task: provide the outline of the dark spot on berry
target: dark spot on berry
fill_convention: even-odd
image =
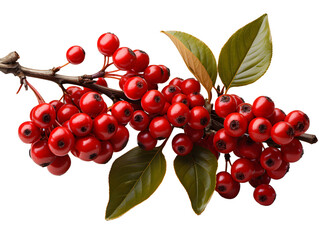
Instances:
[[[139,114],[134,116],[134,121],[137,122],[142,122],[144,119],[142,115]]]
[[[258,198],[260,202],[265,202],[267,200],[267,196],[263,195],[260,195]]]
[[[139,80],[136,84],[137,88],[141,88],[139,89],[143,88],[144,84],[140,81]]]
[[[177,123],[181,124],[185,122],[186,120],[185,116],[178,116],[176,120],[177,120]]]
[[[138,50],[140,53],[145,54],[146,54],[146,52],[142,50]]]
[[[223,95],[220,100],[222,102],[229,102],[230,101],[230,97],[227,95]]]
[[[46,163],[43,163],[39,165],[42,167],[46,167],[52,163],[50,162]]]
[[[98,155],[99,154],[94,153],[90,155],[89,158],[91,160],[95,159]]]
[[[108,133],[112,133],[115,132],[115,125],[112,123],[107,126]]]
[[[131,111],[129,109],[125,109],[124,111],[124,115],[127,117],[129,117],[131,115]]]
[[[42,118],[43,122],[45,123],[49,123],[51,120],[51,116],[48,114],[44,114]]]
[[[302,132],[304,130],[305,124],[303,122],[299,122],[294,126],[295,130]]]
[[[249,137],[247,137],[246,144],[246,145],[250,145],[249,146],[254,144],[255,142]]]
[[[208,122],[208,121],[207,117],[202,118],[200,119],[200,123],[202,126],[206,126]]]
[[[26,129],[23,133],[25,136],[30,136],[32,132],[30,129]]]
[[[164,71],[160,66],[161,71],[161,75],[164,75]]]
[[[273,159],[269,159],[265,162],[268,167],[272,167],[274,164],[275,163]]]
[[[134,52],[129,48],[128,47],[128,51],[132,56],[136,56]]]
[[[64,141],[60,140],[59,142],[58,140],[58,146],[59,148],[63,148],[65,145]]]
[[[158,103],[161,101],[161,97],[159,96],[155,96],[154,99],[155,102]]]
[[[226,149],[226,145],[225,141],[222,140],[218,140],[216,143],[216,145],[217,149],[221,150],[225,150]]]
[[[217,188],[219,192],[224,192],[228,189],[223,185],[219,185]]]
[[[197,92],[193,92],[193,95],[199,95],[201,93]]]
[[[95,100],[101,102],[102,100],[101,96],[98,94],[94,94],[93,97]]]
[[[304,117],[306,121],[309,121],[309,119],[308,115],[304,113]]]
[[[82,131],[80,132],[84,132],[83,133],[87,131],[87,128],[83,126],[83,128],[82,126],[80,130]]]
[[[176,91],[176,87],[173,85],[172,85],[168,87],[168,92],[170,93],[174,93]]]
[[[273,101],[270,97],[266,96],[265,97],[268,102],[273,102]]]
[[[182,99],[181,102],[182,103],[186,105],[188,104],[188,103],[187,99]]]
[[[243,104],[241,108],[241,109],[243,113],[247,113],[251,112],[251,106],[247,104]]]
[[[167,67],[166,67],[168,75],[169,77],[170,75],[170,69]]]
[[[177,150],[179,153],[184,153],[186,149],[185,148],[184,146],[179,146],[178,145]]]
[[[229,126],[231,130],[238,130],[240,128],[240,124],[238,120],[233,120],[230,122],[230,126]]]
[[[267,129],[267,126],[264,124],[260,124],[258,128],[259,132],[261,133],[265,133]]]
[[[284,111],[280,109],[280,112],[284,114],[285,115],[286,115]]]
[[[289,127],[286,133],[287,133],[287,135],[291,137],[294,136],[295,132],[294,134],[294,129],[291,127]]]
[[[144,151],[145,147],[142,143],[138,141],[138,146],[142,149],[143,149]]]
[[[241,172],[239,172],[235,174],[236,179],[240,180],[244,180],[245,179],[245,175]]]

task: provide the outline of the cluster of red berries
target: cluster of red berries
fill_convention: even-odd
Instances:
[[[218,152],[228,154],[232,152],[239,158],[231,164],[231,172],[224,171],[217,173],[217,179],[216,190],[222,197],[230,199],[236,197],[240,189],[240,183],[248,182],[255,188],[254,193],[254,197],[257,202],[263,205],[268,205],[272,204],[276,196],[275,190],[269,184],[271,179],[282,179],[288,171],[290,163],[298,161],[303,156],[303,148],[301,143],[296,137],[306,132],[309,127],[309,119],[306,114],[301,111],[296,110],[291,112],[287,115],[280,109],[275,107],[274,103],[269,97],[261,96],[255,99],[252,105],[244,102],[241,98],[236,95],[232,95],[224,94],[217,98],[215,105],[215,111],[218,116],[224,119],[224,128],[220,129],[214,136],[213,143],[215,148]],[[266,142],[269,146],[265,148],[262,142]]]

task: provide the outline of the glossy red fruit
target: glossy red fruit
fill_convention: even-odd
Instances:
[[[159,65],[159,66],[163,71],[163,75],[160,83],[164,83],[169,79],[170,75],[170,69],[167,67],[163,65]]]
[[[143,72],[149,64],[149,57],[147,53],[141,50],[134,50],[135,56],[136,54],[136,59],[134,64],[132,68],[133,71],[136,72]]]
[[[200,141],[204,134],[204,130],[203,129],[199,129],[201,130],[191,128],[189,125],[185,125],[184,130],[185,134],[190,138],[192,142],[196,142]]]
[[[169,108],[167,112],[167,117],[170,122],[173,126],[180,127],[184,126],[188,122],[190,114],[189,108],[184,104],[182,103],[173,103]]]
[[[298,139],[294,138],[289,144],[283,145],[281,147],[282,156],[284,161],[287,162],[295,162],[299,160],[302,156],[304,152],[303,149],[303,147],[301,143]]]
[[[174,85],[180,88],[181,84],[183,81],[183,79],[178,77],[174,78],[169,82],[169,85]]]
[[[264,174],[257,177],[253,178],[249,181],[250,185],[255,188],[262,184],[269,184],[271,180],[271,178],[267,175],[269,174],[265,173]]]
[[[30,155],[32,159],[34,162],[42,167],[45,167],[52,163],[56,158],[56,156],[50,151],[47,140],[39,140],[31,145]]]
[[[248,124],[247,120],[244,116],[239,113],[231,113],[225,118],[224,123],[224,127],[227,134],[233,137],[239,137],[243,135],[246,132]]]
[[[189,106],[189,102],[187,96],[185,94],[179,93],[175,95],[174,96],[172,99],[171,104],[177,103],[179,102],[185,104],[187,106]]]
[[[57,115],[57,119],[60,124],[64,124],[64,122],[68,121],[73,115],[78,113],[80,112],[78,108],[75,106],[71,104],[65,104],[58,110]]]
[[[219,192],[220,196],[224,197],[222,198],[230,199],[234,199],[238,194],[240,190],[240,183],[235,181],[234,182],[234,183],[232,187],[229,192],[225,193]]]
[[[49,104],[53,106],[56,112],[57,113],[60,108],[65,104],[58,100],[52,100]]]
[[[274,103],[271,98],[265,96],[261,96],[257,98],[256,98],[252,106],[252,108],[253,112],[256,117],[262,117],[267,118],[271,116],[273,114],[275,106]]]
[[[172,141],[172,147],[175,153],[181,156],[184,156],[190,153],[193,147],[193,143],[189,137],[185,134],[184,133],[180,133],[175,136]]]
[[[272,127],[271,132],[271,137],[274,142],[280,145],[283,145],[288,144],[293,140],[295,135],[294,132],[292,125],[287,122],[282,121],[277,123]]]
[[[29,144],[29,143],[33,143],[40,139],[41,135],[41,131],[40,130],[34,123],[30,121],[26,121],[19,126],[18,131],[18,135],[22,142]]]
[[[178,87],[174,85],[168,85],[164,87],[161,92],[162,92],[162,93],[164,97],[167,102],[171,103],[173,97],[177,94],[181,93],[181,89]]]
[[[197,80],[193,78],[190,78],[183,81],[182,82],[180,86],[181,89],[183,94],[188,95],[192,93],[199,93],[200,91],[200,84]]]
[[[156,147],[157,141],[158,140],[153,137],[152,136],[149,131],[145,130],[146,131],[142,131],[138,134],[137,139],[138,146],[142,149],[148,151],[152,150]]]
[[[87,92],[81,97],[80,102],[80,107],[83,113],[85,113],[94,118],[95,117],[101,113],[105,106],[105,103],[102,97],[99,93],[95,92]]]
[[[244,103],[244,99],[235,94],[231,94],[231,96],[235,99],[237,106],[237,108],[240,104]]]
[[[113,148],[112,144],[108,141],[105,141],[101,142],[101,150],[99,154],[93,161],[96,163],[100,164],[104,164],[108,162],[112,157],[113,153]]]
[[[272,126],[270,122],[266,118],[258,117],[256,118],[254,118],[250,123],[248,127],[248,133],[251,139],[257,142],[261,142],[265,141],[270,138]]]
[[[252,177],[255,178],[256,178],[262,175],[267,171],[261,166],[260,161],[259,159],[251,159],[249,160],[253,163],[254,167],[254,173]]]
[[[252,110],[252,105],[248,103],[243,103],[239,104],[237,108],[237,112],[241,114],[246,118],[248,123],[254,118],[254,116]]]
[[[38,105],[33,109],[31,117],[32,122],[38,127],[41,128],[46,128],[50,127],[54,124],[56,117],[56,113],[53,106],[47,103],[43,103]]]
[[[236,100],[230,95],[226,94],[223,94],[216,99],[215,104],[215,110],[217,115],[223,118],[225,118],[231,113],[236,112],[237,106]]]
[[[69,48],[66,53],[66,57],[69,63],[74,64],[79,64],[83,62],[85,58],[85,52],[82,47],[78,46],[73,46]]]
[[[87,161],[91,161],[97,158],[101,151],[101,143],[98,139],[93,136],[84,136],[86,137],[78,138],[76,140],[75,145],[72,151],[72,154],[82,160]]]
[[[151,114],[154,113],[160,113],[163,108],[166,102],[164,97],[162,93],[157,90],[151,90],[147,92],[146,92],[142,98],[141,103],[141,105],[144,110],[145,111]]]
[[[51,152],[57,156],[62,156],[67,155],[72,148],[73,148],[75,140],[73,135],[69,129],[64,127],[55,127],[50,134],[48,141],[48,145],[50,149]]]
[[[130,121],[133,115],[133,109],[131,105],[126,101],[118,101],[112,106],[111,111],[113,116],[115,117],[119,124],[125,125],[126,124]]]
[[[284,120],[286,116],[287,115],[283,112],[284,111],[278,108],[275,108],[273,113],[268,119],[271,123],[273,125],[277,123],[277,122],[284,121]]]
[[[230,173],[229,173],[225,171],[220,171],[216,176],[216,185],[215,190],[219,193],[224,193],[224,194],[228,193],[233,189],[233,185],[235,185],[236,184]]]
[[[119,125],[115,134],[110,140],[111,144],[112,144],[114,152],[118,152],[125,148],[128,142],[129,138],[129,132],[125,126],[121,125]]]
[[[278,169],[270,171],[267,171],[268,176],[273,179],[278,180],[284,177],[289,170],[290,164],[288,162],[284,161],[282,161],[282,163],[280,167]]]
[[[189,126],[195,129],[199,129],[197,130],[203,129],[208,125],[210,121],[210,117],[209,113],[206,108],[199,106],[195,106],[197,107],[192,108],[190,112],[189,123],[188,121]]]
[[[168,110],[171,105],[172,104],[170,104],[167,102],[165,102],[165,104],[163,108],[160,113],[161,116],[162,114],[162,116],[166,114]]]
[[[118,127],[118,123],[115,117],[111,115],[107,114],[100,114],[94,119],[93,124],[93,131],[95,136],[99,139],[105,141],[110,139],[114,136],[116,132]]]
[[[64,95],[64,99],[66,103],[73,104],[74,104],[79,107],[79,102],[81,97],[82,97],[85,92],[82,88],[75,86],[71,86],[66,89],[66,94]]]
[[[164,75],[164,71],[163,70],[160,66],[156,65],[150,65],[145,69],[144,74],[144,79],[149,83],[156,84],[161,83]]]
[[[247,182],[252,179],[254,172],[254,167],[253,163],[249,160],[244,158],[239,158],[241,159],[238,159],[234,162],[233,163],[231,167],[231,174],[233,178],[235,181],[243,183],[243,182]]]
[[[196,92],[194,93],[192,93],[188,95],[187,94],[187,98],[189,103],[190,108],[192,108],[198,106],[204,106],[205,102],[205,99],[204,98],[200,93]]]
[[[122,76],[119,82],[119,86],[123,91],[124,87],[124,86],[127,80],[131,78],[132,77],[137,76],[139,75],[135,72],[128,72]]]
[[[58,176],[60,176],[66,173],[69,169],[71,165],[71,160],[68,154],[64,156],[56,157],[56,158],[51,164],[47,166],[48,171],[52,174]]]
[[[150,121],[149,130],[153,138],[158,139],[164,139],[169,137],[171,133],[172,129],[172,127],[168,120],[164,117],[156,117]]]
[[[138,111],[134,111],[133,115],[130,121],[130,126],[134,129],[139,131],[143,131],[144,130],[148,127],[150,120],[149,116],[145,112],[141,110],[136,110]]]
[[[99,77],[95,83],[96,84],[101,86],[108,87],[108,85],[105,79],[106,78],[100,77]]]
[[[141,99],[148,89],[147,83],[146,82],[143,78],[139,77],[136,76],[136,77],[129,78],[126,82],[123,88],[124,93],[126,96],[128,98],[132,100],[137,100]]]
[[[99,38],[97,42],[97,46],[100,53],[104,55],[109,57],[113,55],[113,54],[118,48],[120,43],[118,38],[115,34],[111,33],[103,33]]]
[[[265,170],[270,171],[275,170],[279,168],[282,162],[282,156],[281,151],[274,147],[269,147],[265,149],[264,150],[260,157],[260,161],[261,165]]]
[[[223,153],[229,153],[234,150],[234,149],[236,146],[237,138],[232,137],[228,135],[227,134],[224,128],[219,130],[218,130],[215,135],[213,141],[213,143],[217,151]]]
[[[134,52],[129,48],[125,47],[120,47],[122,48],[119,48],[114,52],[112,56],[114,65],[119,69],[122,70],[131,70],[134,65],[136,60],[136,56]]]
[[[255,159],[259,158],[260,155],[262,151],[262,143],[253,141],[249,136],[244,135],[238,139],[236,146],[234,150],[234,154],[237,156],[242,158]]]
[[[254,191],[254,198],[258,203],[262,205],[267,206],[271,205],[274,201],[276,197],[276,193],[274,189],[268,184],[262,184],[258,186],[257,186]]]
[[[87,135],[91,132],[93,124],[93,122],[90,116],[84,113],[79,113],[75,114],[70,118],[69,123],[70,128],[73,134],[79,137],[82,137]]]
[[[296,110],[291,112],[285,117],[285,121],[291,124],[295,132],[295,136],[299,136],[307,131],[309,127],[310,123],[309,117],[304,113],[302,111]]]

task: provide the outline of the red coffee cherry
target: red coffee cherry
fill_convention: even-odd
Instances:
[[[93,122],[90,116],[84,113],[76,113],[78,114],[74,114],[69,121],[69,125],[72,132],[74,134],[77,136],[82,137],[87,135],[91,132],[92,128]]]
[[[101,151],[101,143],[98,139],[93,136],[84,136],[86,137],[78,138],[76,140],[75,145],[72,151],[72,154],[77,157],[85,161],[91,161],[97,158]]]
[[[243,182],[247,182],[252,179],[254,172],[254,167],[253,163],[249,160],[244,158],[239,158],[241,159],[238,159],[232,164],[231,169],[231,174],[232,176],[235,181],[243,183]]]
[[[114,52],[112,58],[113,58],[113,62],[116,67],[121,70],[131,70],[134,65],[136,60],[136,56],[134,52],[129,48],[125,47],[121,47]]]
[[[32,159],[34,162],[42,167],[45,167],[52,163],[56,158],[56,156],[50,151],[47,140],[39,140],[31,145],[30,155]]]
[[[293,128],[295,133],[295,136],[299,136],[307,131],[309,127],[310,123],[309,117],[304,113],[302,111],[296,110],[291,112],[286,116],[284,121],[285,121],[292,125]]]
[[[66,103],[72,104],[76,104],[74,105],[79,106],[79,103],[80,99],[83,95],[85,93],[83,89],[79,87],[75,86],[71,86],[66,89],[66,94],[64,95],[64,99]]]
[[[150,120],[149,116],[143,111],[141,110],[136,110],[138,111],[134,111],[133,115],[130,121],[130,126],[134,129],[139,131],[143,131],[144,130],[148,127]]]
[[[223,94],[216,99],[215,104],[215,110],[217,115],[223,118],[225,118],[231,113],[236,112],[237,106],[236,100],[230,95],[224,94]]]
[[[290,164],[288,162],[284,161],[282,161],[281,165],[278,169],[270,171],[267,171],[267,175],[271,178],[277,180],[278,180],[284,177],[289,170]]]
[[[194,129],[189,126],[190,125],[185,125],[184,130],[185,134],[190,138],[192,142],[198,142],[200,141],[204,134],[204,130],[202,129]]]
[[[225,118],[224,123],[224,127],[227,134],[233,137],[239,137],[243,135],[246,132],[247,128],[248,125],[247,120],[244,116],[239,113],[231,113]]]
[[[170,122],[173,126],[180,127],[184,126],[188,122],[190,114],[189,108],[184,104],[182,103],[173,103],[169,108],[167,112],[167,117]]]
[[[66,57],[69,63],[74,64],[79,64],[83,62],[85,58],[85,52],[82,47],[78,46],[73,46],[69,48],[66,53]]]
[[[260,157],[260,161],[261,165],[265,170],[270,171],[278,169],[281,165],[282,161],[282,156],[281,151],[274,147],[269,147],[265,149],[264,150]]]
[[[57,115],[57,119],[60,124],[64,124],[66,121],[70,120],[71,117],[75,114],[80,112],[78,108],[75,106],[71,104],[65,104],[58,110]]]
[[[272,127],[271,132],[271,137],[273,141],[280,145],[282,145],[289,144],[294,138],[294,130],[292,126],[292,125],[287,122],[282,121],[277,123]]]
[[[169,85],[174,85],[180,88],[181,84],[183,80],[182,78],[177,77],[173,79],[169,82]]]
[[[197,107],[192,108],[190,112],[189,122],[188,123],[192,128],[200,130],[200,129],[204,129],[209,123],[210,121],[210,117],[209,113],[206,108],[199,106],[195,106]]]
[[[187,106],[189,106],[189,102],[187,96],[181,93],[179,93],[175,95],[172,99],[171,104],[177,103],[179,102],[185,104]]]
[[[118,49],[120,43],[118,38],[115,34],[109,33],[103,33],[99,38],[97,42],[97,45],[99,52],[105,56],[109,56],[108,57],[112,56],[114,52]]]
[[[193,143],[189,137],[185,134],[181,133],[175,136],[172,141],[172,147],[175,153],[181,156],[184,156],[190,153],[193,147]]]
[[[181,93],[181,89],[178,87],[174,85],[168,85],[164,87],[161,92],[162,92],[162,93],[164,97],[167,102],[171,103],[173,97],[177,94]]]
[[[67,155],[72,148],[73,148],[75,140],[73,135],[70,130],[64,127],[55,127],[50,134],[48,141],[48,145],[49,147],[51,152],[57,156],[62,156]]]
[[[188,95],[195,92],[199,93],[200,91],[200,84],[197,80],[193,78],[190,78],[183,81],[182,82],[180,86],[181,89],[183,94]]]
[[[271,98],[265,96],[261,96],[257,98],[256,98],[253,104],[252,108],[253,112],[256,117],[262,117],[267,118],[271,116],[273,114],[275,106],[274,103]]]
[[[29,143],[33,143],[40,139],[41,135],[41,131],[40,130],[34,123],[30,121],[26,121],[20,125],[18,131],[18,135],[22,142],[29,144]]]
[[[250,122],[250,123],[248,127],[248,132],[251,139],[257,142],[262,142],[267,140],[270,136],[272,127],[270,121],[265,118],[259,117],[254,119]]]
[[[221,197],[228,199],[232,199],[236,197],[238,194],[240,190],[240,183],[235,181],[234,182],[234,183],[232,187],[229,192],[226,193],[218,192],[219,193]]]
[[[198,106],[204,106],[205,102],[205,100],[203,96],[199,93],[195,92],[196,93],[192,93],[188,95],[187,94],[187,98],[191,109],[192,108]]]
[[[262,143],[253,141],[249,136],[244,135],[238,139],[236,146],[234,150],[234,154],[239,157],[242,158],[255,159],[259,158],[260,155],[262,151]]]
[[[164,139],[169,137],[171,133],[172,129],[172,127],[168,120],[164,117],[156,117],[150,122],[149,129],[149,130],[153,138],[158,139]]]
[[[225,171],[220,171],[216,176],[216,185],[215,190],[219,193],[228,193],[233,189],[233,185],[236,184],[230,173],[229,173]]]
[[[110,140],[111,144],[112,144],[114,152],[118,152],[124,149],[126,146],[128,142],[129,138],[129,132],[125,126],[121,125],[119,125],[115,134]]]
[[[141,50],[134,50],[135,56],[136,54],[136,59],[134,64],[132,68],[132,71],[137,72],[143,72],[149,64],[149,57],[147,53]]]
[[[160,113],[163,108],[165,104],[165,99],[161,92],[160,92],[157,90],[151,90],[147,92],[146,92],[142,98],[141,103],[141,105],[144,110],[145,111],[151,114],[154,113]]]
[[[143,78],[139,77],[133,77],[129,79],[128,79],[125,84],[123,90],[126,97],[132,100],[138,100],[145,94],[148,89],[147,83],[146,82]]]
[[[255,188],[262,184],[269,184],[271,180],[271,179],[266,172],[264,174],[257,177],[253,178],[249,181],[250,185]]]
[[[120,124],[124,125],[128,123],[131,119],[133,115],[133,109],[131,105],[128,102],[124,101],[118,101],[112,106],[111,110],[112,114]]]
[[[262,184],[258,186],[257,186],[254,191],[254,198],[258,203],[262,205],[267,206],[271,205],[274,201],[276,197],[276,193],[275,191],[270,185],[266,184]]]
[[[38,105],[33,109],[31,117],[32,122],[38,127],[41,128],[46,128],[50,127],[54,124],[56,117],[56,113],[53,106],[49,104],[45,103],[43,103]]]
[[[52,100],[49,104],[53,106],[56,112],[57,113],[60,108],[65,104],[58,100]]]
[[[146,83],[151,83],[156,84],[161,83],[164,75],[164,71],[163,70],[160,66],[156,65],[150,65],[145,69],[144,74],[144,79],[148,82]]]
[[[157,139],[153,138],[149,131],[145,130],[146,131],[142,131],[138,134],[137,139],[138,146],[142,149],[148,151],[152,150],[156,147],[157,141]]]
[[[68,154],[64,156],[57,156],[55,160],[49,165],[47,167],[48,171],[52,174],[58,176],[60,176],[66,173],[69,169],[71,165],[71,160]]]
[[[84,113],[88,114],[89,116],[94,118],[95,117],[100,114],[105,106],[105,103],[102,97],[99,93],[95,92],[87,92],[82,96],[80,100],[80,104],[79,104],[82,111]]]
[[[167,67],[163,65],[159,65],[159,66],[163,71],[163,75],[160,83],[164,83],[169,79],[170,75],[170,69]]]
[[[252,105],[248,103],[243,103],[239,104],[237,108],[237,112],[241,114],[246,118],[248,123],[254,118],[254,116],[252,110]]]
[[[107,114],[100,114],[94,119],[93,124],[93,131],[95,136],[99,139],[105,141],[110,139],[114,136],[116,132],[118,127],[118,123],[115,117],[111,115]]]
[[[268,119],[271,123],[273,125],[277,123],[277,122],[284,121],[284,120],[286,116],[287,115],[283,112],[284,111],[278,108],[275,108],[273,113]]]
[[[224,128],[219,130],[218,130],[215,135],[213,141],[213,143],[217,151],[223,153],[229,153],[234,150],[234,149],[236,146],[237,138],[232,137],[228,135],[227,134]]]
[[[298,139],[294,138],[289,144],[283,145],[281,147],[282,156],[284,161],[289,162],[295,162],[299,160],[302,157],[303,153],[303,147],[301,143]]]
[[[113,148],[112,144],[108,141],[105,141],[101,142],[101,150],[99,154],[93,161],[96,163],[100,164],[104,164],[108,162],[112,157],[113,153]]]

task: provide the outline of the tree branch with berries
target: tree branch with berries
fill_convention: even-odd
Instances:
[[[270,185],[271,179],[282,179],[286,174],[291,164],[299,160],[303,154],[302,142],[317,143],[316,135],[306,133],[310,124],[308,116],[298,109],[287,114],[277,108],[271,98],[264,96],[257,97],[252,104],[246,102],[239,96],[227,93],[230,88],[248,85],[256,81],[265,74],[270,64],[272,53],[272,43],[267,15],[265,14],[234,33],[223,47],[217,63],[212,52],[204,42],[187,33],[175,31],[162,32],[172,40],[188,68],[195,78],[183,79],[177,77],[170,80],[168,84],[162,87],[170,78],[170,69],[163,65],[150,64],[149,54],[141,50],[132,50],[127,47],[121,47],[118,37],[111,33],[102,34],[97,41],[98,50],[104,57],[102,68],[95,73],[81,76],[69,76],[58,73],[69,64],[81,64],[85,58],[85,51],[79,46],[71,46],[66,53],[67,63],[61,66],[46,70],[39,70],[20,66],[18,53],[13,52],[0,59],[0,71],[6,74],[12,74],[20,78],[20,91],[23,86],[33,91],[39,103],[30,111],[30,120],[19,125],[19,137],[25,143],[30,144],[30,155],[33,161],[55,175],[61,175],[67,172],[71,165],[71,155],[84,161],[92,161],[99,164],[104,164],[110,161],[114,152],[122,151],[126,147],[130,134],[127,124],[139,133],[137,137],[138,147],[131,149],[113,162],[109,175],[109,187],[110,195],[105,216],[107,220],[117,218],[152,195],[163,180],[166,170],[166,160],[162,151],[172,135],[172,148],[177,155],[173,161],[176,174],[189,196],[193,210],[197,215],[203,212],[215,190],[224,198],[231,199],[238,195],[242,183],[249,182],[254,189],[254,199],[262,205],[271,205],[276,197],[275,189]],[[29,83],[28,78],[34,78],[55,82],[61,89],[63,94],[61,99],[46,103],[34,86]],[[222,153],[225,158],[225,170],[217,173],[218,159]],[[119,89],[108,88],[107,79],[116,79],[119,83]],[[184,132],[173,136],[173,128],[182,128]],[[103,98],[104,94],[114,103],[108,107]],[[224,87],[216,85],[217,72]],[[207,92],[207,100],[201,93],[202,86]],[[231,162],[231,154],[236,156],[236,160]],[[217,98],[212,100],[216,92]],[[65,84],[72,85],[66,88]]]

